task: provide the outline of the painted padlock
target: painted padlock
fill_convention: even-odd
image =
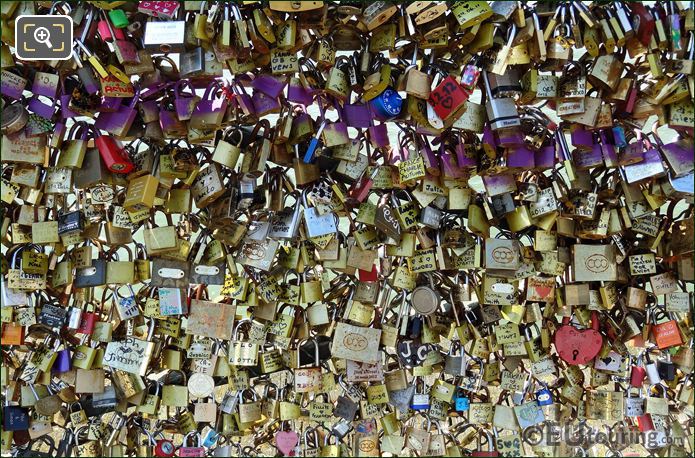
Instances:
[[[557,351],[560,357],[569,364],[574,365],[586,364],[593,360],[599,352],[603,344],[603,339],[599,331],[599,321],[597,311],[592,311],[591,318],[592,327],[590,329],[580,330],[569,324],[570,317],[564,317],[562,325],[556,332],[554,338],[554,343]]]

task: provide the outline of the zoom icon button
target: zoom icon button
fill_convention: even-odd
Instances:
[[[15,40],[17,57],[22,60],[65,60],[70,59],[72,53],[73,25],[71,16],[57,15],[24,15],[17,18],[15,26]]]

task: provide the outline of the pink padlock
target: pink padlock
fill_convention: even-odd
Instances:
[[[99,21],[97,25],[97,30],[100,37],[104,42],[110,42],[114,41],[114,34],[116,40],[125,40],[125,35],[122,29],[111,27],[107,17],[104,15],[104,19]],[[114,30],[112,35],[111,30]]]

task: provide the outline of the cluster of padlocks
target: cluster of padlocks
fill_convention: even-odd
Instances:
[[[691,2],[263,1],[3,1],[0,5],[2,288],[2,455],[22,457],[228,456],[693,456],[694,115],[694,10]],[[63,49],[55,32],[50,38],[69,58],[37,61],[26,57],[24,16],[70,18],[72,38]]]

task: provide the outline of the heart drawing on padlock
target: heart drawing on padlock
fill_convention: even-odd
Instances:
[[[594,310],[591,316],[592,328],[583,330],[579,330],[569,324],[569,317],[563,318],[563,324],[556,332],[554,338],[554,343],[557,351],[560,357],[569,364],[574,365],[587,364],[597,356],[604,342],[599,331],[598,313]]]
[[[299,441],[299,437],[296,432],[292,431],[280,431],[275,435],[276,441],[276,446],[279,451],[285,456],[289,456],[293,455],[295,448]]]
[[[552,289],[551,287],[543,285],[538,285],[535,287],[537,296],[541,298],[547,298],[550,293]]]

